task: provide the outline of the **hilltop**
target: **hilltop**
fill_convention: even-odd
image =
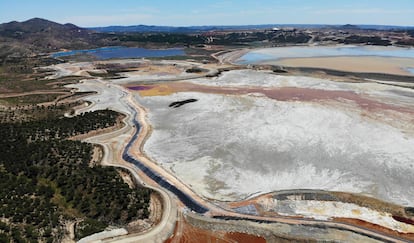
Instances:
[[[80,49],[93,47],[103,42],[104,38],[90,30],[82,28],[72,24],[61,24],[39,18],[35,18],[21,22],[13,21],[8,23],[0,24],[0,57],[5,57],[10,55],[15,57],[31,55],[40,52],[52,52],[61,49]]]
[[[360,25],[345,25],[341,26],[329,25],[257,25],[235,26],[200,26],[180,27],[139,25],[133,26],[116,26],[92,28],[84,28],[71,24],[62,24],[39,18],[35,18],[22,22],[13,21],[8,23],[0,24],[0,63],[13,63],[15,58],[27,57],[43,53],[49,53],[65,49],[88,49],[109,46],[127,46],[153,48],[188,47],[221,46],[233,46],[246,47],[251,45],[274,46],[311,43],[332,44],[353,44],[386,45],[396,44],[409,46],[413,46],[413,30],[408,27]]]
[[[200,33],[214,31],[232,31],[255,30],[262,30],[278,28],[280,29],[287,28],[310,29],[353,29],[368,30],[366,29],[375,30],[404,30],[413,29],[413,27],[401,26],[370,25],[352,25],[348,24],[344,25],[334,25],[312,24],[264,24],[260,25],[217,25],[195,26],[167,26],[145,25],[116,26],[92,27],[87,29],[96,31],[101,32],[124,33],[138,32],[145,33]]]

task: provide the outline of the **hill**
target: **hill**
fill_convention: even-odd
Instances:
[[[89,28],[82,28],[72,24],[61,24],[39,18],[34,18],[23,22],[12,21],[8,23],[0,24],[0,63],[16,63],[24,57],[30,57],[34,54],[49,53],[65,49],[89,49],[107,46],[132,46],[137,47],[160,48],[208,44],[227,45],[247,45],[254,42],[271,43],[275,45],[290,43],[292,44],[305,43],[311,39],[306,29],[316,29],[345,30],[361,36],[362,31],[388,30],[393,31],[406,31],[414,28],[412,27],[357,25],[286,25],[251,25],[229,26],[194,26],[182,27],[143,25],[123,26],[116,26]],[[366,39],[354,38],[351,42],[361,43]],[[281,31],[274,31],[276,29]]]
[[[102,38],[90,30],[78,27],[72,24],[61,24],[39,18],[35,18],[22,22],[13,21],[8,23],[0,24],[0,57],[13,56],[17,57],[30,55],[35,53],[56,51],[60,49],[80,49],[84,48],[95,47],[97,40],[102,41]]]
[[[215,31],[229,31],[252,30],[257,30],[270,29],[276,27],[305,27],[305,25],[275,25],[268,24],[264,25],[248,25],[214,26],[191,26],[183,27],[165,26],[143,25],[119,26],[96,27],[88,28],[88,29],[100,32],[117,32],[130,33],[134,32],[147,33],[195,33]],[[319,28],[323,25],[306,25],[306,27],[312,27]]]
[[[288,28],[311,29],[333,28],[336,29],[362,29],[385,30],[400,30],[413,29],[413,27],[401,26],[394,26],[372,25],[352,25],[348,24],[344,25],[333,25],[311,24],[266,24],[262,25],[245,25],[223,26],[191,26],[183,27],[165,26],[143,25],[119,26],[96,27],[88,28],[90,30],[101,32],[126,33],[138,32],[143,33],[199,33],[213,31],[229,31],[252,30],[260,30],[276,28]]]

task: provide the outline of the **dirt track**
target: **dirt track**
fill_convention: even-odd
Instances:
[[[54,91],[46,90],[37,90],[39,91],[35,91],[20,93],[12,93],[0,94],[0,98],[8,98],[25,96],[34,95],[51,94],[63,94],[65,95],[70,93],[69,91],[61,90],[52,90]]]

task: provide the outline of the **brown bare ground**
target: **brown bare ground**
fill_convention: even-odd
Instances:
[[[128,74],[133,74],[137,75],[137,74],[141,75],[145,74],[146,75],[178,75],[184,71],[184,69],[176,66],[170,65],[148,65],[137,68],[128,69],[134,72],[128,72]]]
[[[334,218],[333,221],[336,222],[346,223],[349,224],[361,226],[368,229],[375,231],[383,232],[390,236],[402,238],[407,240],[410,242],[414,242],[414,234],[412,233],[401,233],[381,226],[357,219],[347,218]]]
[[[61,94],[66,95],[70,92],[67,90],[62,89],[60,90],[40,90],[27,92],[17,93],[8,93],[0,94],[0,98],[7,98],[16,97],[33,95],[50,94]]]
[[[103,150],[101,146],[95,145],[93,148],[92,158],[89,164],[91,167],[97,164],[99,164],[103,156]]]
[[[213,231],[201,229],[193,226],[187,222],[182,218],[176,225],[175,231],[172,237],[165,241],[165,243],[202,243],[212,242],[223,243],[264,243],[267,241],[262,237],[244,233],[235,232]]]
[[[120,175],[125,183],[128,184],[129,188],[133,189],[137,187],[136,186],[129,172],[121,170],[117,170]]]
[[[152,192],[150,196],[150,211],[149,220],[153,223],[151,224],[155,225],[159,224],[162,218],[163,210],[163,200],[160,194],[156,192]]]
[[[340,200],[339,201],[348,203],[352,203],[360,206],[369,208],[380,212],[384,212],[388,213],[399,216],[394,216],[394,220],[396,217],[403,220],[395,219],[399,221],[407,220],[410,225],[412,220],[412,219],[405,214],[404,207],[394,204],[389,203],[367,196],[343,192],[328,192]],[[389,235],[406,239],[414,242],[414,233],[401,233],[385,227],[361,220],[357,219],[349,218],[334,218],[333,221],[338,222],[350,224],[359,226],[376,231],[383,232]],[[251,205],[255,206],[258,211],[259,216],[264,216],[268,217],[277,216],[279,215],[275,212],[262,211],[264,210],[257,202],[264,199],[272,198],[272,193],[262,195],[251,199],[237,202],[232,202],[228,204],[231,208],[235,208],[244,206]],[[297,218],[302,218],[301,216],[297,216]]]
[[[410,218],[409,215],[406,214],[403,206],[398,205],[386,202],[380,200],[375,198],[362,195],[355,194],[343,192],[329,192],[337,198],[342,202],[351,203],[364,207],[370,208],[377,211],[387,212],[393,215],[395,215],[403,217]]]
[[[375,57],[368,57],[359,56],[355,57],[322,57],[300,58],[290,58],[282,59],[277,61],[265,62],[269,64],[274,64],[292,67],[306,67],[321,68],[344,71],[353,72],[360,72],[383,73],[401,75],[413,75],[413,74],[403,69],[406,67],[414,67],[414,60],[410,58]]]

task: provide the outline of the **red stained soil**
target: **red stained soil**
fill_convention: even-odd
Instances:
[[[230,94],[241,95],[255,93],[259,93],[264,95],[269,98],[280,101],[303,101],[307,102],[320,101],[334,101],[341,102],[345,100],[353,102],[363,109],[371,111],[376,110],[391,110],[406,113],[414,114],[414,110],[404,107],[384,103],[364,97],[352,91],[336,91],[319,89],[315,89],[292,87],[273,88],[237,87],[220,87],[201,85],[182,82],[176,82],[174,83],[162,84],[162,87],[155,85],[151,85],[145,86],[145,85],[130,87],[128,89],[144,91],[159,89],[165,95],[177,92],[197,92],[221,94]],[[144,93],[143,91],[142,95],[151,95],[148,93]],[[157,91],[153,93],[157,96]]]
[[[264,238],[256,236],[243,233],[234,232],[230,232],[225,234],[226,237],[236,242],[243,243],[251,243],[249,242],[256,243],[266,243],[266,241]]]
[[[395,215],[391,216],[394,217],[392,218],[398,221],[401,222],[408,224],[414,225],[414,220],[408,218],[397,216],[393,216]]]
[[[414,234],[412,233],[401,233],[381,226],[357,219],[345,218],[334,218],[335,223],[336,222],[342,222],[360,226],[364,228],[386,233],[386,234],[391,235],[408,240],[410,242],[414,242]]]
[[[205,243],[209,242],[224,243],[264,243],[267,241],[261,237],[248,234],[235,232],[213,231],[197,228],[191,225],[182,218],[181,222],[177,222],[176,226],[175,231],[172,237],[165,241],[165,243]]]

